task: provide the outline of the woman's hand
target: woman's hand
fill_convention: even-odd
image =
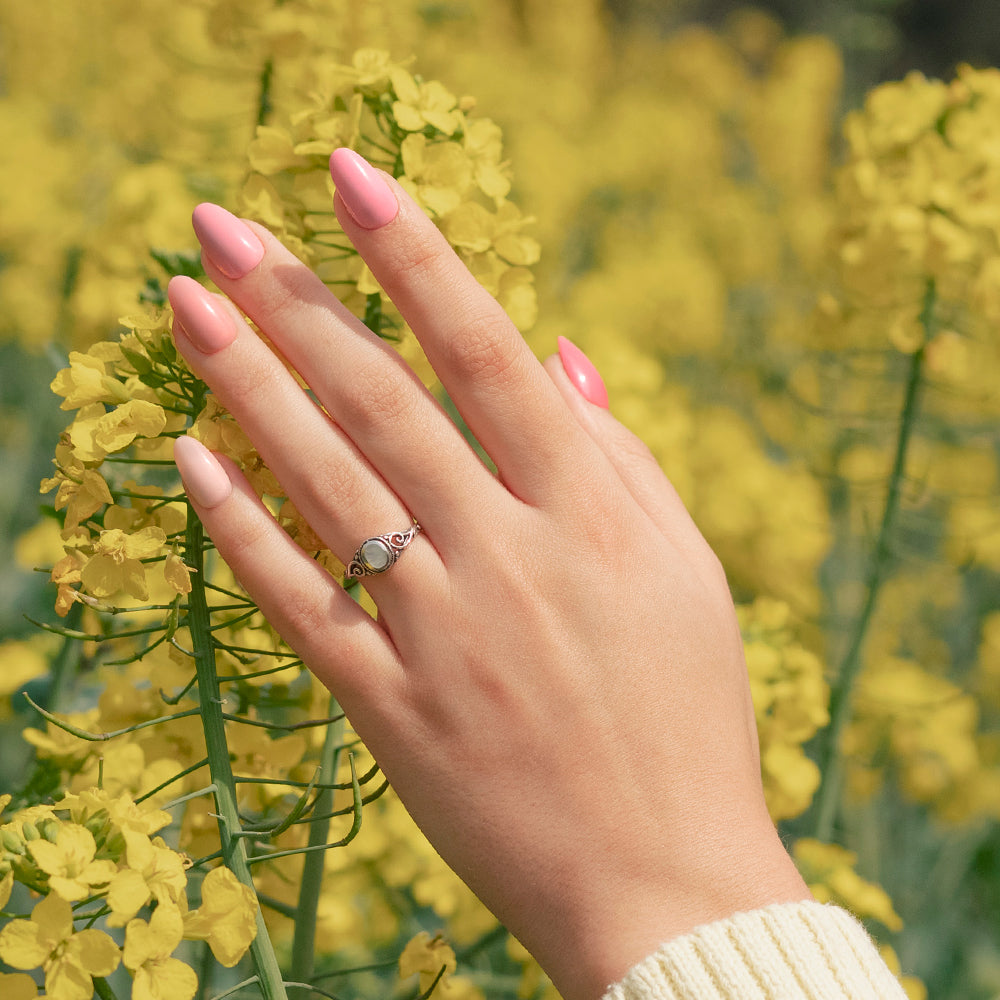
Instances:
[[[332,157],[338,217],[350,238],[414,331],[450,397],[499,471],[492,473],[401,359],[338,303],[322,283],[264,230],[206,204],[193,217],[207,272],[232,302],[180,277],[170,284],[178,348],[241,425],[315,532],[347,564],[363,539],[419,524],[422,530],[385,573],[364,578],[380,614],[375,622],[276,524],[235,466],[189,438],[178,441],[177,458],[190,498],[222,555],[274,626],[336,696],[411,813],[444,858],[537,958],[567,1000],[592,1000],[663,941],[709,921],[770,903],[809,897],[767,816],[761,787],[755,726],[739,632],[723,571],[648,451],[607,412],[598,375],[569,343],[542,366],[501,309],[473,279],[436,229],[395,182],[345,149]],[[286,360],[310,387],[321,409],[288,370]],[[242,312],[266,334],[274,350],[252,332]]]

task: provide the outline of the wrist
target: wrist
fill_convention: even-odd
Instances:
[[[703,851],[693,864],[635,874],[634,878],[603,882],[599,874],[591,880],[591,894],[582,894],[564,922],[554,922],[547,929],[552,940],[535,948],[535,955],[565,1000],[598,1000],[609,987],[623,979],[629,970],[670,940],[690,933],[699,927],[778,903],[794,902],[813,899],[772,825],[767,832],[743,837],[740,844],[725,849],[703,842]]]

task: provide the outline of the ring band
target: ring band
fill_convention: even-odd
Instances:
[[[403,551],[421,530],[419,524],[415,523],[406,531],[396,531],[369,538],[362,542],[346,570],[346,578],[352,579],[384,573],[395,563]]]

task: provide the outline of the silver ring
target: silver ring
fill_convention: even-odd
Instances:
[[[351,579],[384,573],[395,563],[403,551],[421,530],[419,524],[415,523],[406,531],[396,531],[369,538],[362,542],[347,568],[345,577]]]

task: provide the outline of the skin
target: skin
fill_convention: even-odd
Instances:
[[[225,295],[210,300],[216,325],[232,323],[236,339],[214,352],[199,350],[180,322],[174,332],[181,353],[237,419],[318,535],[347,563],[363,538],[419,522],[423,530],[388,573],[365,580],[380,613],[373,621],[277,526],[231,461],[218,459],[233,488],[210,505],[193,502],[220,552],[280,633],[336,696],[410,812],[443,857],[535,956],[566,1000],[593,1000],[662,942],[710,921],[768,904],[810,898],[767,815],[761,787],[757,739],[741,640],[724,571],[647,449],[606,410],[587,401],[568,379],[557,356],[538,363],[502,310],[472,278],[433,225],[394,182],[386,178],[400,205],[394,220],[374,230],[360,228],[337,196],[336,211],[345,231],[414,330],[447,391],[499,471],[492,475],[400,358],[350,316],[315,277],[261,227],[250,226],[266,250],[260,264],[240,279],[227,278],[205,255],[206,270]],[[323,402],[324,415],[241,316],[250,316]],[[175,283],[172,300],[193,293]],[[187,308],[188,326],[202,322]]]

